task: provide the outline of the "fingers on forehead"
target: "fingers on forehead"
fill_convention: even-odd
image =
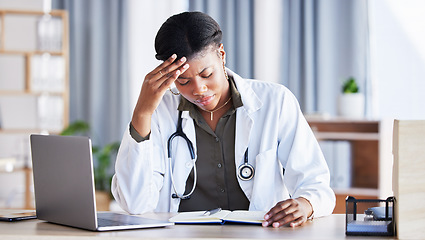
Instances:
[[[168,58],[168,59],[164,61],[153,70],[157,72],[158,72],[164,68],[168,66],[174,62],[175,62],[175,60],[177,56],[178,55],[174,54],[173,55]]]
[[[179,68],[185,63],[187,59],[184,57],[183,57],[178,60],[176,60],[172,62],[168,65],[164,66],[163,70],[162,71],[167,73],[175,70]]]

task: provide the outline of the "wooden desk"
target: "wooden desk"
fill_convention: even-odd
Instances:
[[[48,239],[96,239],[100,238],[109,239],[129,239],[133,238],[144,239],[339,239],[346,238],[359,239],[359,237],[345,237],[345,215],[341,214],[337,214],[326,217],[315,219],[298,228],[283,227],[276,229],[270,227],[266,228],[256,225],[234,225],[230,224],[220,225],[177,225],[161,228],[105,232],[94,232],[53,224],[38,220],[28,220],[20,222],[11,223],[7,222],[0,222],[0,239],[4,240]],[[160,214],[147,214],[143,216],[159,219],[167,219],[173,214],[165,213]],[[377,237],[370,237],[370,239],[377,239]],[[366,237],[361,237],[361,239],[366,239]]]

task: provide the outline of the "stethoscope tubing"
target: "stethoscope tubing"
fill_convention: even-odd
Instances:
[[[167,143],[168,157],[169,166],[172,185],[174,192],[174,194],[172,194],[172,198],[179,198],[183,200],[185,199],[189,199],[190,197],[193,193],[196,187],[197,181],[197,174],[195,156],[194,150],[192,142],[191,142],[183,131],[182,128],[182,111],[179,111],[179,117],[176,132],[172,134],[169,138]],[[184,195],[179,195],[177,189],[176,189],[173,175],[172,166],[172,158],[171,154],[172,150],[172,140],[176,137],[182,137],[186,142],[188,146],[192,161],[193,161],[194,179],[193,186],[191,190],[188,194]]]
[[[171,158],[168,158],[169,162],[170,173],[171,177],[172,186],[174,191],[174,194],[172,194],[172,198],[179,198],[183,200],[187,199],[191,198],[190,197],[193,193],[196,187],[197,181],[197,173],[195,160],[193,163],[194,177],[194,179],[193,186],[191,190],[188,194],[184,195],[179,195],[174,183],[173,171],[172,170]]]
[[[179,198],[182,200],[189,199],[193,193],[196,187],[197,181],[197,173],[195,156],[194,149],[192,142],[188,138],[182,129],[182,111],[179,111],[179,115],[176,132],[172,134],[169,138],[167,143],[168,157],[169,166],[172,185],[174,192],[172,195],[172,198]],[[172,168],[172,158],[171,154],[172,150],[172,140],[176,137],[182,137],[186,142],[188,146],[189,150],[193,163],[194,179],[193,186],[191,190],[188,194],[181,194],[183,195],[178,194],[175,184],[174,179]],[[248,163],[248,149],[246,149],[244,156],[244,163],[239,167],[238,172],[238,176],[241,180],[246,181],[250,180],[253,178],[255,170],[253,166]],[[245,176],[243,170],[249,170],[247,176]]]

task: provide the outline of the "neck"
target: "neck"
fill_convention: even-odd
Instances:
[[[210,120],[213,121],[213,114],[217,111],[224,108],[230,101],[232,97],[230,96],[223,105],[220,106],[215,109],[210,111],[211,110],[207,110],[203,109],[203,111],[210,113]]]

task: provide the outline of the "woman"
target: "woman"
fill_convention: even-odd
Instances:
[[[268,82],[244,79],[225,68],[226,54],[221,40],[222,33],[218,24],[208,15],[198,12],[185,12],[171,17],[160,27],[155,40],[156,58],[164,62],[146,75],[132,118],[129,129],[125,132],[117,158],[112,190],[115,198],[122,208],[131,213],[138,214],[150,211],[165,212],[204,210],[219,207],[232,210],[239,209],[267,211],[263,226],[279,227],[288,223],[292,226],[299,226],[309,218],[331,214],[335,203],[335,196],[329,185],[329,171],[317,142],[301,112],[297,101],[290,91],[284,86]],[[179,125],[186,137],[171,137]],[[180,95],[175,95],[167,91],[174,83]]]

